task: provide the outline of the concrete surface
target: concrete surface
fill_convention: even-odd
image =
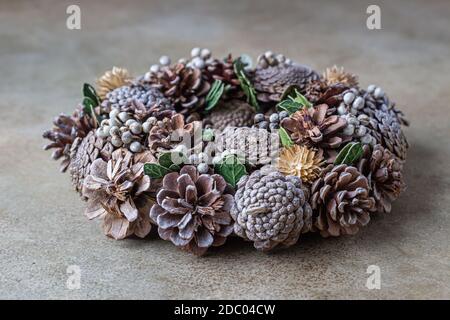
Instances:
[[[382,30],[370,31],[365,26],[367,1],[177,1],[75,1],[82,9],[82,29],[74,32],[66,29],[66,8],[72,1],[3,1],[0,7],[0,298],[62,299],[97,298],[263,298],[306,299],[450,298],[450,252],[449,248],[450,208],[450,63],[450,3],[446,1],[381,1]],[[321,70],[330,65],[339,64],[358,74],[363,85],[374,83],[381,85],[406,113],[413,125],[405,131],[411,144],[406,172],[409,189],[394,205],[392,214],[377,218],[356,236],[325,240],[315,235],[305,237],[295,248],[268,256],[253,250],[251,244],[233,240],[207,257],[197,258],[178,250],[169,243],[154,238],[116,242],[103,236],[97,224],[86,220],[82,213],[84,204],[72,190],[68,175],[59,174],[57,165],[42,148],[41,132],[50,126],[51,118],[60,112],[70,112],[80,99],[82,82],[89,82],[113,65],[125,66],[134,72],[144,72],[162,53],[177,57],[187,54],[192,46],[208,46],[217,54],[224,55],[230,51],[255,55],[269,48]],[[381,269],[381,290],[368,290],[365,285],[368,265],[378,265]],[[66,268],[74,264],[81,267],[81,290],[68,290]]]

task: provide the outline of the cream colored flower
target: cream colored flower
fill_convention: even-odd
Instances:
[[[285,175],[289,175],[298,176],[305,183],[311,183],[319,176],[322,169],[321,167],[324,163],[324,159],[321,150],[311,149],[305,146],[295,145],[289,148],[282,148],[278,162],[278,170]]]
[[[356,75],[346,72],[345,71],[343,67],[338,68],[335,64],[335,66],[326,69],[323,75],[328,85],[332,85],[338,83],[342,83],[348,86],[353,87],[358,85],[358,78]]]
[[[96,81],[96,87],[97,93],[102,100],[106,98],[107,93],[115,89],[125,85],[132,79],[127,69],[117,67],[113,67],[113,69],[108,71],[103,75]]]

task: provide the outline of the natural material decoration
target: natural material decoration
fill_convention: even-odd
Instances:
[[[98,78],[94,86],[84,82],[77,106],[70,115],[61,114],[54,119],[52,128],[44,132],[43,137],[50,141],[43,149],[53,150],[51,158],[61,161],[61,171],[68,171],[74,188],[86,203],[85,215],[90,219],[101,219],[105,236],[118,240],[133,237],[143,238],[151,233],[194,255],[211,254],[232,235],[252,243],[255,248],[264,252],[296,245],[303,233],[317,233],[324,237],[354,234],[369,223],[375,215],[394,211],[392,204],[406,189],[403,169],[409,146],[402,127],[409,124],[403,113],[379,86],[360,87],[356,76],[335,65],[321,73],[282,54],[266,51],[253,60],[245,54],[216,57],[208,48],[193,48],[187,56],[174,60],[164,55],[141,75],[133,78],[126,69],[114,67]]]

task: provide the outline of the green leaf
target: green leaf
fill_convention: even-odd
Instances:
[[[216,164],[214,168],[216,173],[220,174],[225,180],[228,183],[234,188],[235,188],[238,182],[241,177],[247,174],[246,168],[244,164],[240,162],[236,155],[229,155],[223,159],[219,164]]]
[[[144,173],[154,179],[158,179],[163,177],[167,174],[171,172],[171,170],[160,165],[155,163],[145,163],[144,166]]]
[[[309,108],[311,108],[313,105],[296,89],[295,88],[296,98],[295,96],[294,101],[299,103],[303,106]]]
[[[340,151],[334,162],[335,165],[344,164],[348,165],[352,165],[357,161],[360,159],[363,154],[363,150],[362,145],[361,143],[350,142]]]
[[[293,146],[294,144],[292,140],[289,135],[283,127],[280,127],[279,132],[280,139],[283,146],[287,148],[289,148]]]
[[[223,93],[225,88],[225,84],[220,80],[216,80],[213,84],[206,97],[206,106],[205,111],[209,111],[214,108],[220,99]]]
[[[183,153],[179,152],[166,152],[159,156],[158,161],[158,163],[162,166],[166,168],[169,168],[173,165],[179,165],[185,162],[186,162],[186,157]],[[173,160],[177,160],[175,164]]]
[[[207,128],[203,130],[202,136],[202,140],[205,141],[212,141],[214,138],[214,130],[210,128]]]
[[[98,125],[101,121],[100,117],[99,116],[95,111],[95,107],[97,106],[94,101],[90,98],[89,97],[85,97],[82,102],[83,107],[83,111],[87,114],[91,116],[96,121],[96,125]]]
[[[286,111],[290,115],[301,109],[302,106],[298,103],[290,99],[288,99],[278,103],[276,107],[277,111]]]
[[[247,102],[253,106],[258,112],[260,109],[256,96],[256,91],[245,73],[245,65],[241,58],[237,58],[233,63],[235,73],[239,79],[240,85],[242,89],[247,97]]]
[[[298,87],[294,86],[290,86],[283,94],[283,100],[278,103],[276,107],[278,111],[286,111],[290,114],[292,114],[304,107],[308,108],[312,107],[312,104],[298,91]]]
[[[84,83],[83,88],[83,96],[86,97],[90,98],[95,104],[95,106],[98,106],[100,100],[96,92],[95,88],[91,85],[87,83]]]

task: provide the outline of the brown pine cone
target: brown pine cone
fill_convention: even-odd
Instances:
[[[180,172],[169,173],[163,179],[163,185],[157,196],[157,202],[150,211],[150,217],[158,226],[158,233],[162,239],[171,241],[174,245],[197,255],[203,255],[210,246],[222,246],[233,230],[233,221],[229,212],[234,202],[233,197],[227,189],[227,184],[221,175],[200,174],[194,166],[183,166]]]
[[[196,130],[201,130],[201,122],[197,121],[186,124],[183,115],[177,113],[171,117],[160,120],[153,126],[149,133],[148,142],[149,150],[155,155],[171,150],[181,143],[186,146],[188,150],[197,147],[201,142],[194,135],[195,132],[202,132]],[[191,141],[184,141],[189,137],[191,137]]]
[[[112,153],[111,159],[107,162],[102,159],[98,159],[93,162],[91,168],[90,173],[85,179],[82,192],[84,197],[88,199],[87,207],[85,213],[89,219],[99,218],[103,218],[103,230],[106,235],[117,240],[125,238],[133,234],[141,238],[145,237],[150,232],[151,224],[148,215],[150,207],[153,203],[151,195],[152,185],[150,178],[144,174],[143,168],[145,162],[154,162],[155,158],[148,152],[141,153],[137,155],[134,155],[126,149],[118,149]]]
[[[84,180],[90,173],[91,164],[97,159],[100,158],[107,162],[110,158],[114,148],[108,140],[97,137],[94,131],[90,131],[85,138],[77,137],[71,147],[70,154],[70,159],[69,170],[72,181],[72,184],[77,192],[81,194]]]
[[[259,250],[267,251],[279,246],[287,247],[296,243],[301,233],[310,232],[312,211],[302,187],[302,182],[298,176],[285,176],[272,166],[265,166],[259,170],[254,171],[251,175],[242,177],[239,182],[237,191],[235,195],[235,204],[230,212],[235,222],[234,229],[236,234],[245,239],[254,242],[254,246]]]
[[[403,165],[402,161],[389,151],[380,145],[376,145],[372,152],[369,146],[365,145],[363,148],[364,152],[362,157],[359,161],[358,166],[359,171],[367,177],[371,188],[370,191],[371,196],[375,199],[377,212],[388,213],[391,211],[391,203],[399,197],[402,192],[406,189],[406,185],[404,181],[402,173]]]
[[[304,95],[307,99],[310,102],[314,105],[323,104],[327,104],[331,108],[337,108],[342,100],[342,93],[349,88],[342,83],[338,83],[330,85],[323,79],[312,81],[312,82],[306,85]]]
[[[314,214],[314,225],[324,237],[331,236],[337,236],[345,234],[354,234],[358,232],[360,227],[365,226],[370,221],[370,217],[369,213],[375,209],[375,202],[374,198],[370,196],[370,190],[369,183],[366,177],[359,172],[356,168],[344,164],[336,166],[330,165],[322,171],[321,177],[314,182],[311,188],[311,196],[310,201]]]
[[[337,149],[346,142],[348,142],[351,138],[343,134],[343,131],[347,125],[347,122],[342,118],[336,115],[328,115],[329,107],[325,103],[311,108],[304,108],[296,112],[289,117],[282,120],[281,125],[289,133],[291,138],[295,143],[300,145],[305,144],[311,147],[316,147],[322,149],[329,154],[331,150]]]
[[[172,101],[179,112],[185,115],[203,107],[205,102],[205,98],[210,89],[211,84],[203,78],[202,70],[197,68],[189,67],[182,63],[178,63],[172,66],[165,66],[155,73],[150,73],[150,79],[144,81],[153,87],[159,89],[168,98]]]
[[[250,127],[253,123],[253,119],[255,114],[255,110],[252,106],[245,102],[240,100],[232,100],[230,101],[221,101],[208,116],[204,119],[204,123],[208,126],[221,131],[229,126],[234,127]]]
[[[55,118],[53,122],[54,126],[51,130],[48,130],[43,133],[43,138],[53,141],[45,146],[44,145],[44,150],[55,149],[52,154],[52,159],[57,160],[62,158],[60,170],[62,172],[66,171],[70,162],[70,151],[73,143],[77,137],[82,138],[86,136],[90,131],[96,127],[95,121],[91,115],[86,115],[80,105],[71,116],[69,116],[62,114]],[[100,112],[99,107],[96,111]]]
[[[251,75],[251,80],[257,92],[257,96],[258,100],[264,103],[275,102],[279,102],[286,89],[290,86],[297,86],[302,91],[303,91],[307,83],[319,79],[319,75],[309,67],[297,64],[293,64],[291,65],[279,65],[274,67],[262,68],[257,68]]]

